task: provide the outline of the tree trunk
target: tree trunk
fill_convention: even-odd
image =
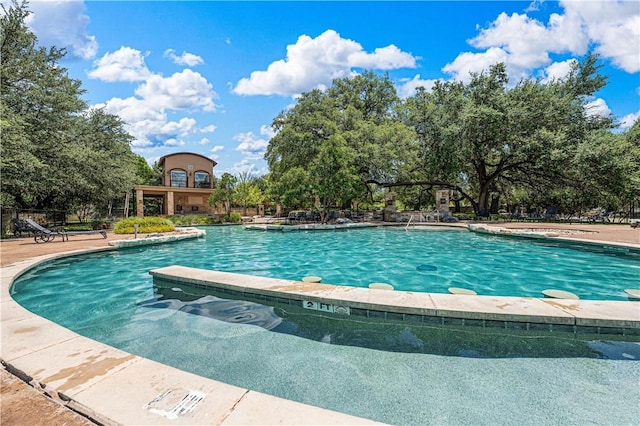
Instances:
[[[480,184],[479,191],[477,208],[476,215],[483,217],[489,216],[489,182],[485,182]]]

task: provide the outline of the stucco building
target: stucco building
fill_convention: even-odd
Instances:
[[[138,217],[144,217],[144,198],[156,198],[161,209],[160,214],[164,215],[206,213],[213,211],[207,203],[213,187],[213,170],[217,163],[209,158],[199,154],[181,152],[164,156],[159,159],[158,163],[162,171],[161,186],[140,185],[135,187],[136,195],[136,209]]]

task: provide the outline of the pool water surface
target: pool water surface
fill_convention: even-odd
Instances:
[[[317,406],[393,424],[633,424],[640,415],[640,391],[640,344],[630,336],[629,341],[559,335],[533,336],[488,335],[480,339],[474,330],[439,330],[421,326],[380,321],[350,323],[344,329],[334,320],[300,317],[298,311],[282,306],[251,306],[267,319],[258,323],[230,321],[220,316],[249,310],[248,306],[202,294],[182,295],[189,292],[170,285],[163,289],[154,284],[147,271],[174,264],[296,280],[306,275],[321,275],[324,282],[365,286],[370,282],[388,282],[396,286],[421,286],[421,291],[445,291],[448,286],[468,287],[505,294],[498,282],[506,280],[526,291],[540,281],[543,288],[559,287],[559,272],[549,273],[544,265],[570,260],[579,266],[568,272],[566,281],[578,282],[598,273],[613,273],[607,266],[613,264],[623,288],[639,266],[633,258],[534,244],[527,241],[475,235],[465,231],[409,232],[398,230],[358,230],[335,233],[273,233],[245,231],[238,227],[208,228],[206,239],[78,256],[52,261],[26,273],[13,285],[12,296],[27,309],[92,339],[153,360],[220,381]],[[587,294],[618,294],[614,284],[602,285],[596,278]],[[472,253],[480,258],[483,272],[472,272],[467,260]],[[343,340],[347,335],[380,345]],[[419,348],[431,345],[443,349],[423,351]]]
[[[390,283],[396,290],[439,293],[447,293],[450,287],[472,289],[480,295],[542,297],[541,292],[547,289],[565,290],[577,294],[581,299],[612,300],[628,300],[624,290],[637,287],[640,274],[640,252],[606,251],[602,248],[565,244],[552,240],[534,240],[475,234],[461,229],[433,227],[429,230],[379,229],[357,229],[338,232],[270,232],[245,230],[238,226],[227,227],[208,227],[206,238],[170,245],[150,247],[136,253],[127,253],[127,257],[144,274],[150,269],[174,264],[212,270],[226,271],[266,277],[300,280],[305,276],[320,276],[323,283],[363,287],[375,282]],[[115,272],[107,266],[108,273]]]

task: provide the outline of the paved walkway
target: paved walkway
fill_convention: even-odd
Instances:
[[[1,372],[2,383],[1,392],[1,413],[2,425],[79,425],[92,424],[92,422],[63,406],[54,399],[46,397],[41,390],[36,390],[3,368]],[[63,242],[59,240],[43,244],[37,244],[30,238],[0,241],[0,268],[42,256],[94,249],[107,248],[109,241],[134,238],[130,236],[122,236],[109,233],[107,240],[95,235],[71,237],[69,241]],[[606,224],[563,224],[541,223],[497,222],[490,225],[511,228],[552,229],[566,231],[561,233],[562,238],[569,238],[640,246],[640,228],[634,229],[628,225]]]
[[[16,425],[43,426],[82,426],[94,425],[94,422],[66,407],[56,400],[44,395],[42,390],[35,389],[2,367],[1,374],[0,401],[0,423],[4,426]],[[107,240],[98,235],[70,237],[69,241],[63,242],[60,238],[48,243],[36,244],[32,238],[20,238],[0,241],[0,268],[9,265],[35,257],[50,254],[106,247],[110,240],[131,238],[109,233]]]

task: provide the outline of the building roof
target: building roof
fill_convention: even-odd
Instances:
[[[160,157],[159,161],[158,159],[158,164],[161,165],[163,164],[165,159],[172,156],[179,155],[186,155],[197,156],[202,158],[212,163],[213,168],[217,165],[217,162],[208,157],[205,156],[200,154],[188,152],[178,152],[176,153],[168,154],[164,156]]]

